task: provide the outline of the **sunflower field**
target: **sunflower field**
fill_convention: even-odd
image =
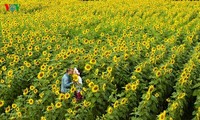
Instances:
[[[200,120],[200,2],[196,1],[179,1],[161,0],[157,1],[149,0],[106,0],[92,1],[70,0],[4,0],[0,2],[0,120],[156,120]],[[83,86],[81,93],[84,98],[80,101],[76,101],[74,94],[76,87],[72,85],[69,93],[60,93],[61,80],[67,68],[73,68],[75,67],[82,71]],[[19,11],[6,11],[4,4],[13,4],[15,3],[19,4]]]

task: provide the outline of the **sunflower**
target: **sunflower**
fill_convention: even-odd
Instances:
[[[94,92],[94,93],[99,91],[99,86],[98,85],[94,85],[92,88],[92,92]]]
[[[54,92],[55,93],[57,89],[56,88],[52,88],[52,92]]]
[[[7,66],[3,66],[2,69],[4,71],[6,71],[7,68],[5,67]]]
[[[16,63],[20,62],[19,61],[19,58],[15,58],[14,61]]]
[[[83,91],[86,92],[88,90],[84,87],[83,86]]]
[[[48,68],[48,72],[49,71],[53,70],[53,66],[49,66]]]
[[[171,57],[174,59],[176,57],[175,53],[174,55],[173,53]]]
[[[127,103],[128,99],[126,98],[122,98],[121,102],[120,103],[121,105],[122,103],[122,105]]]
[[[15,109],[17,106],[17,104],[12,104],[12,108]]]
[[[163,111],[159,116],[159,120],[165,120],[166,115],[166,111],[164,109],[164,113]]]
[[[34,54],[30,51],[29,50],[28,55],[29,57],[33,55]]]
[[[186,93],[181,93],[178,95],[178,99],[181,99],[185,97]]]
[[[48,62],[51,60],[47,57],[45,60]]]
[[[91,102],[87,102],[85,99],[83,102],[83,106],[86,107],[88,107],[90,103]]]
[[[20,119],[22,117],[22,113],[21,112],[17,112],[17,115]]]
[[[9,77],[12,77],[13,73],[13,70],[9,70],[7,74]]]
[[[40,98],[43,98],[44,94],[44,92],[43,92],[39,94]]]
[[[28,67],[31,67],[31,65],[32,64],[28,63],[27,62],[26,67],[30,68]]]
[[[161,71],[157,70],[159,71],[156,71],[156,77],[160,77],[161,75]]]
[[[96,60],[95,59],[91,59],[90,62],[90,64],[96,64]]]
[[[169,69],[168,72],[171,73],[172,73],[173,69]]]
[[[39,46],[35,46],[34,49],[35,51],[39,52],[40,49]]]
[[[91,81],[88,85],[90,88],[94,86],[94,83],[92,82]]]
[[[140,73],[142,70],[142,68],[140,66],[136,68],[135,71],[136,72]]]
[[[37,105],[38,104],[41,104],[42,103],[42,99],[38,99],[40,100],[36,100]]]
[[[98,32],[99,28],[96,27],[95,30],[95,32]]]
[[[78,82],[78,75],[77,74],[73,74],[72,77],[74,82]]]
[[[4,101],[2,100],[0,100],[0,108],[4,105]]]
[[[106,84],[104,83],[102,88],[104,92],[106,89]]]
[[[148,100],[149,100],[151,96],[151,95],[148,91],[145,97],[147,101]]]
[[[136,77],[137,76],[133,75],[131,77],[132,80],[136,79]]]
[[[70,94],[69,93],[65,93],[64,96],[65,99],[69,99],[70,98]]]
[[[107,110],[107,113],[110,114],[113,112],[113,108],[109,106]]]
[[[6,80],[1,79],[0,82],[1,83],[3,84],[5,81]]]
[[[60,80],[56,80],[56,83],[57,85],[60,84]]]
[[[62,103],[60,102],[58,102],[55,104],[56,108],[60,108],[62,105]]]
[[[154,96],[158,98],[159,97],[159,93],[155,93],[155,95]]]
[[[134,92],[137,88],[137,84],[132,84],[131,87],[131,88]]]
[[[88,71],[92,70],[91,69],[91,65],[87,64],[85,66],[85,70]]]
[[[10,106],[9,106],[5,108],[5,112],[7,113],[10,112],[11,108]]]
[[[114,108],[117,108],[119,105],[119,101],[115,101],[114,106]]]
[[[27,88],[23,90],[23,95],[27,95],[29,91],[28,88]]]
[[[174,62],[176,61],[172,59],[170,62],[172,64],[176,63]]]
[[[171,101],[170,98],[168,98],[165,100],[169,103]]]
[[[61,93],[59,95],[59,100],[63,100],[65,98],[65,94]]]
[[[32,46],[30,44],[27,49],[30,51],[31,49],[32,51]]]
[[[183,78],[187,75],[186,71],[184,71],[181,75],[182,79]]]
[[[172,111],[178,109],[176,108],[180,105],[179,104],[178,102],[173,102],[171,106],[170,107],[170,108]]]
[[[154,86],[152,85],[151,84],[148,90],[149,93],[150,91],[150,93],[154,90]]]
[[[97,44],[101,44],[102,40],[97,40]]]
[[[86,79],[86,83],[89,84],[90,82],[90,80],[88,79]]]
[[[95,75],[98,75],[99,71],[98,67],[95,71]]]
[[[47,51],[43,51],[42,53],[44,56],[47,55]]]
[[[68,111],[67,112],[70,114],[74,111],[70,108],[66,110]]]
[[[58,44],[56,46],[56,50],[60,49],[61,46]]]
[[[124,56],[124,60],[127,60],[129,56],[130,55],[126,54]]]
[[[40,68],[40,70],[44,71],[45,69],[46,71],[46,65],[43,64]]]
[[[46,117],[45,116],[41,116],[41,120],[46,120]]]
[[[49,46],[47,48],[48,50],[52,50],[50,49],[53,47]]]
[[[77,101],[76,98],[73,98],[72,100],[72,104],[76,104]]]
[[[114,56],[113,59],[114,62],[116,63],[118,61],[117,56]]]
[[[38,90],[36,89],[34,89],[34,93],[37,94],[38,92]]]
[[[37,66],[40,64],[38,60],[34,60],[34,65],[38,65]]]
[[[114,53],[115,51],[116,53],[118,48],[117,47],[113,47],[112,51],[113,49]]]
[[[48,112],[52,110],[53,110],[53,106],[51,105],[46,107],[48,108],[46,109]]]
[[[57,76],[57,72],[54,72],[53,74],[53,78],[56,78]]]
[[[102,38],[104,35],[104,33],[102,31],[100,35]]]
[[[83,35],[87,33],[85,30],[83,31],[82,32]],[[85,42],[84,41],[84,43],[85,43]]]
[[[181,86],[182,85],[188,81],[183,78],[180,78],[179,81],[180,84],[181,82]]]
[[[74,86],[72,86],[70,90],[71,93],[74,93],[76,91],[76,87]]]
[[[23,70],[24,70],[24,66],[20,66],[20,69]]]
[[[29,99],[28,102],[31,106],[34,102],[34,100],[33,99]]]
[[[131,89],[131,84],[129,83],[125,86],[125,90],[128,91]]]
[[[110,74],[112,71],[112,67],[107,67],[107,70]]]
[[[35,88],[35,86],[31,85],[30,88],[30,90],[34,90]]]
[[[74,61],[76,61],[76,62],[80,60],[80,56],[77,56]]]
[[[44,72],[39,72],[37,77],[39,78],[37,79],[42,79],[44,76]]]

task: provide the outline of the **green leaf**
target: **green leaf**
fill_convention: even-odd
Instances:
[[[88,94],[89,99],[91,96],[92,98],[92,93],[90,91]]]
[[[98,98],[100,95],[100,93],[96,93],[95,96]]]
[[[196,84],[192,87],[194,89],[200,87],[200,83],[198,83]]]
[[[151,100],[155,103],[159,102],[158,101],[156,97],[152,95],[151,98]]]
[[[200,90],[194,90],[193,95],[194,96],[198,96],[200,92]]]
[[[152,111],[156,113],[157,112],[157,108],[155,102],[151,107],[151,111]]]
[[[102,100],[98,98],[97,97],[97,102],[100,103],[102,103]]]
[[[140,118],[132,117],[131,120],[142,120],[142,118]]]
[[[116,98],[112,98],[111,101],[114,102],[116,101]]]
[[[115,118],[112,116],[108,116],[109,120],[113,120]]]
[[[96,101],[96,100],[93,96],[91,99],[92,104],[93,103],[97,102]]]

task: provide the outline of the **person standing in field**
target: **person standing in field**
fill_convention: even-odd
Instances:
[[[74,73],[77,77],[77,81],[74,83],[77,91],[75,91],[75,96],[77,100],[81,100],[82,98],[82,96],[80,92],[81,92],[83,82],[82,84],[82,78],[80,76],[80,72],[76,69],[78,68],[74,68]]]
[[[70,88],[73,83],[71,79],[70,75],[73,74],[73,70],[74,69],[71,68],[67,69],[65,74],[63,75],[61,83],[61,92],[64,93],[71,91],[70,90]]]

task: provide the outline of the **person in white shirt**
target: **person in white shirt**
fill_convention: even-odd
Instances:
[[[81,76],[80,78],[80,73],[77,68],[74,68],[74,74],[78,75],[78,81],[75,85],[77,90],[75,94],[75,95],[77,99],[78,100],[82,99],[82,96],[80,92],[82,88],[82,83],[83,85],[82,80]]]

